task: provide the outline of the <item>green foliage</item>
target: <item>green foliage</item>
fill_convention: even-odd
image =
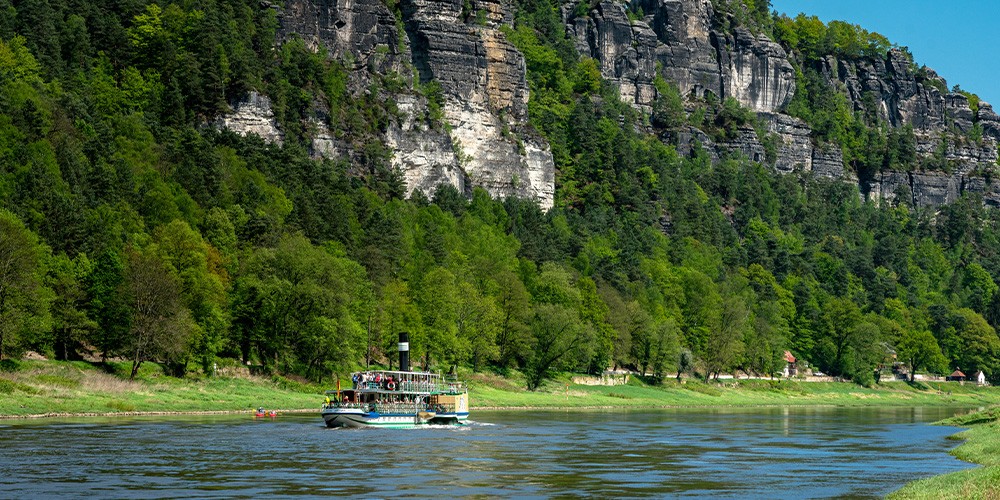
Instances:
[[[12,395],[16,391],[32,394],[37,393],[37,390],[26,384],[21,383],[4,379],[0,379],[0,394]]]
[[[794,18],[790,18],[784,15],[777,16],[774,21],[775,25],[774,33],[778,41],[787,47],[801,54],[806,61],[817,60],[831,54],[837,57],[849,59],[858,59],[864,57],[884,59],[888,50],[894,47],[885,37],[877,33],[868,31],[857,25],[835,20],[826,25],[815,16],[807,16],[801,13]]]
[[[649,122],[602,80],[598,61],[577,56],[555,1],[521,0],[505,36],[524,54],[530,88],[529,120],[551,145],[557,170],[555,208],[545,212],[529,199],[494,200],[481,188],[468,195],[448,185],[404,199],[405,185],[382,138],[398,115],[392,96],[409,89],[401,76],[370,74],[370,86],[358,87],[355,60],[337,60],[295,38],[274,49],[275,15],[251,0],[206,0],[199,2],[88,3],[24,2],[0,15],[0,252],[18,265],[0,283],[0,357],[17,356],[27,349],[69,360],[88,354],[132,359],[114,370],[140,378],[208,371],[214,362],[274,373],[284,387],[292,374],[325,381],[362,366],[392,366],[396,334],[406,330],[414,340],[414,363],[431,370],[523,373],[525,385],[536,390],[563,371],[598,373],[613,367],[635,370],[657,381],[694,372],[706,377],[732,371],[768,375],[780,372],[785,349],[811,365],[868,385],[890,350],[905,353],[916,368],[934,371],[955,366],[1000,377],[998,217],[971,196],[935,213],[913,206],[902,191],[895,206],[873,206],[846,183],[795,175],[778,176],[759,163],[736,157],[713,161],[697,147],[686,158],[649,131],[670,139],[693,123],[721,141],[754,129],[765,146],[765,163],[773,162],[779,145],[750,111],[731,98],[686,102],[676,86],[659,76]],[[797,92],[787,111],[811,124],[818,142],[840,145],[846,162],[862,179],[883,169],[910,170],[917,164],[915,131],[882,124],[875,95],[864,96],[860,111],[824,79],[816,64],[820,56],[883,58],[890,45],[882,37],[845,23],[770,16],[768,1],[715,2],[736,24],[775,36],[798,56]],[[267,94],[286,137],[282,146],[203,127],[252,89]],[[317,121],[358,153],[340,161],[311,159],[309,151]],[[443,126],[445,94],[440,84],[426,76],[413,86],[428,102],[427,127]],[[944,142],[925,166],[946,169]],[[123,397],[100,402],[121,411],[136,403]],[[480,22],[481,13],[469,2],[466,22]],[[691,390],[721,393],[717,386],[694,383]],[[590,4],[580,1],[575,15],[587,15]],[[403,14],[399,2],[386,2],[395,15]],[[684,105],[699,106],[689,118]]]
[[[19,354],[24,348],[42,344],[39,336],[49,329],[48,303],[51,291],[44,287],[42,280],[47,250],[38,240],[37,236],[24,226],[16,216],[4,209],[0,209],[0,253],[0,324],[0,360],[11,354]]]

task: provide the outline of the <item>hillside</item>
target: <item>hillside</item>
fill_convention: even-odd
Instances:
[[[309,0],[285,1],[0,0],[0,359],[33,351],[59,359],[128,360],[134,377],[147,361],[158,361],[170,376],[209,372],[217,363],[320,380],[372,363],[392,366],[397,332],[410,331],[416,364],[429,369],[522,374],[532,390],[557,373],[629,368],[657,380],[678,370],[706,377],[732,371],[768,375],[781,370],[786,349],[811,367],[870,386],[895,365],[904,371],[1000,375],[999,229],[992,181],[1000,119],[971,93],[949,92],[943,79],[880,36],[852,25],[770,13],[766,1],[683,0],[611,2],[389,0],[356,4]]]

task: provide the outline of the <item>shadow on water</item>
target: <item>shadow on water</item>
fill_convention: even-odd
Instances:
[[[849,409],[837,408],[768,408],[743,410],[721,409],[642,411],[556,411],[474,412],[475,421],[461,427],[437,426],[405,430],[381,429],[327,429],[317,415],[284,415],[274,419],[255,419],[245,416],[205,416],[65,419],[0,424],[0,497],[28,497],[58,495],[138,498],[238,496],[358,495],[369,496],[546,496],[772,498],[792,491],[796,497],[879,497],[918,477],[949,472],[970,466],[945,454],[955,443],[944,440],[955,429],[925,425],[958,412],[954,409],[928,408]]]

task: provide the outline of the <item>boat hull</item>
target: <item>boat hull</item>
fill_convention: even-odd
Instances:
[[[327,427],[343,427],[356,428],[373,427],[396,428],[410,428],[428,425],[462,425],[468,418],[468,413],[443,413],[422,417],[415,413],[389,414],[380,414],[376,412],[368,412],[352,409],[333,409],[323,409],[322,415]]]

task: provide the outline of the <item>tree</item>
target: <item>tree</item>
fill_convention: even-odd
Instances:
[[[47,290],[42,285],[44,247],[40,244],[36,235],[26,228],[16,216],[10,212],[0,208],[0,273],[0,360],[31,337],[30,334],[45,330],[48,312]],[[27,334],[29,338],[22,338]]]
[[[745,346],[743,341],[750,327],[750,313],[744,301],[739,296],[733,296],[723,299],[719,326],[708,335],[706,350],[703,356],[706,366],[706,376],[718,376],[721,372],[733,369],[744,354]]]
[[[965,267],[963,271],[963,284],[965,288],[967,296],[966,301],[970,308],[981,314],[985,313],[994,296],[998,289],[998,285],[993,280],[989,273],[979,263],[972,263]]]
[[[53,337],[56,358],[62,360],[75,359],[77,355],[76,351],[86,338],[88,334],[98,328],[98,323],[88,316],[86,306],[88,297],[83,286],[83,279],[91,272],[91,265],[85,254],[79,254],[76,258],[71,260],[64,254],[59,254],[51,259],[46,277],[47,284],[55,294],[51,306]]]
[[[155,238],[159,255],[177,277],[181,286],[181,294],[184,306],[189,310],[197,327],[192,333],[193,354],[201,358],[202,368],[206,373],[210,370],[217,353],[222,349],[229,323],[226,313],[226,301],[225,282],[228,276],[221,263],[222,258],[217,249],[206,243],[198,232],[181,220],[175,220],[155,230]],[[178,360],[177,369],[182,372],[187,360]]]
[[[423,322],[423,334],[414,339],[418,345],[418,349],[423,351],[425,371],[429,368],[435,356],[440,356],[441,360],[453,365],[464,357],[457,333],[457,318],[459,299],[455,276],[444,267],[435,267],[424,275],[415,294]]]
[[[947,361],[932,333],[926,330],[913,330],[905,333],[896,346],[898,357],[906,362],[910,368],[910,382],[914,381],[916,372],[922,368],[926,368],[933,372],[941,372],[947,369]]]
[[[331,369],[347,367],[365,348],[364,330],[358,321],[365,316],[361,309],[370,285],[361,266],[348,258],[334,246],[323,248],[313,246],[301,233],[283,237],[273,251],[259,251],[253,272],[247,277],[259,292],[248,295],[252,299],[259,296],[260,308],[246,311],[251,317],[241,315],[239,321],[254,334],[255,347],[262,363],[268,366],[289,370],[296,361],[303,362],[309,376],[318,378]]]
[[[850,377],[854,382],[862,385],[869,386],[874,382],[874,373],[887,356],[887,345],[882,339],[882,333],[877,325],[869,321],[863,321],[854,327],[845,359],[845,365],[844,374]]]
[[[694,357],[690,349],[683,348],[678,351],[677,376],[676,375],[677,381],[681,381],[682,374],[687,373],[690,371],[694,363]]]
[[[457,312],[457,332],[459,340],[469,347],[472,371],[477,372],[488,362],[494,361],[499,354],[496,338],[500,320],[500,312],[492,297],[485,296],[471,284],[467,282],[460,282],[459,287],[459,302]]]
[[[788,339],[787,333],[788,329],[787,323],[781,315],[777,302],[761,301],[754,305],[755,310],[752,316],[750,327],[744,340],[745,348],[745,368],[751,372],[766,375],[771,375],[780,370],[781,356]]]
[[[706,275],[700,272],[686,268],[680,268],[684,299],[682,306],[681,325],[688,345],[695,354],[700,357],[705,357],[709,351],[708,340],[712,333],[718,331],[723,300],[718,291],[718,286]]]
[[[667,318],[659,322],[653,327],[654,348],[651,358],[650,367],[654,376],[661,380],[663,379],[665,373],[679,365],[678,360],[678,356],[680,332],[676,322],[673,318]]]
[[[125,262],[119,253],[110,250],[102,253],[96,258],[90,271],[84,279],[87,295],[89,299],[88,316],[97,322],[98,328],[92,331],[88,341],[100,350],[103,360],[122,351],[126,343],[129,327],[129,307],[125,293]]]
[[[378,305],[380,330],[386,332],[381,337],[381,342],[375,341],[374,344],[383,348],[390,368],[393,366],[399,332],[415,333],[422,327],[420,313],[417,307],[410,298],[410,291],[406,282],[399,280],[392,280],[382,287],[380,300]],[[369,359],[366,358],[366,366]]]
[[[528,390],[535,391],[543,381],[549,378],[554,367],[574,349],[580,347],[587,338],[585,334],[586,329],[575,310],[565,306],[554,304],[542,304],[537,306],[530,324],[533,340],[524,368]]]
[[[846,375],[846,357],[855,335],[859,331],[855,328],[861,319],[860,310],[855,303],[843,298],[833,298],[826,302],[822,318],[822,332],[824,336],[820,341],[824,354],[820,365],[829,373],[836,375]]]
[[[1000,340],[994,328],[986,322],[982,316],[969,309],[959,309],[956,313],[956,330],[957,344],[952,357],[956,366],[969,372],[976,370],[982,370],[987,373],[992,373],[997,365],[997,358],[1000,353]]]
[[[131,314],[131,324],[125,347],[132,361],[130,380],[134,379],[144,361],[159,359],[170,359],[184,352],[193,326],[189,311],[183,306],[179,281],[166,264],[150,249],[143,251],[132,249],[127,252],[125,280],[126,292]]]
[[[519,354],[526,348],[530,341],[530,337],[525,326],[526,317],[530,311],[529,295],[523,283],[513,272],[505,271],[496,278],[500,293],[496,300],[500,314],[500,325],[497,340],[499,351],[498,362],[499,368],[508,368]]]
[[[595,331],[595,337],[591,347],[592,355],[590,359],[586,361],[586,370],[591,373],[600,373],[607,369],[613,362],[615,348],[616,330],[610,322],[610,314],[609,307],[599,294],[596,283],[590,277],[583,277],[577,281],[576,285],[580,295],[580,302],[579,311],[581,320],[588,324]]]

